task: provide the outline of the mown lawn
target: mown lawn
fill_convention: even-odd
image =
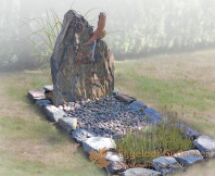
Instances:
[[[72,141],[58,130],[51,124],[46,121],[41,113],[37,111],[37,110],[26,97],[27,90],[39,87],[50,82],[49,76],[47,71],[35,71],[31,72],[26,72],[1,75],[0,78],[1,82],[0,87],[0,145],[0,175],[9,176],[60,176],[58,175],[67,176],[82,176],[86,175],[91,176],[101,176],[105,175],[105,172],[99,169],[84,156],[82,152],[78,147],[77,144]]]
[[[50,75],[48,70],[38,70],[36,71],[26,71],[15,73],[0,75],[0,107],[0,175],[11,176],[50,176],[60,175],[65,176],[69,175],[78,176],[101,176],[106,174],[88,161],[76,144],[69,139],[52,125],[45,120],[43,116],[29,101],[26,97],[26,94],[29,89],[37,88],[50,83]],[[152,57],[146,58],[139,60],[116,62],[116,89],[124,92],[143,100],[147,104],[156,108],[160,111],[163,111],[165,107],[170,110],[178,112],[179,118],[204,133],[214,136],[214,50],[207,50],[198,52]],[[199,171],[200,176],[207,175],[213,175],[214,169],[214,161],[207,163],[206,168]],[[196,174],[199,167],[196,166],[182,175],[186,176],[195,175],[199,176]]]
[[[123,91],[138,98],[143,100],[147,104],[156,108],[161,112],[165,109],[177,112],[180,119],[188,123],[195,128],[208,135],[214,136],[214,101],[215,97],[214,92],[214,51],[210,50],[197,52],[165,56],[160,56],[138,60],[118,62],[116,65],[116,88],[121,91]]]

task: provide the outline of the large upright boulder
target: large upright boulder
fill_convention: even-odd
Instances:
[[[53,85],[53,101],[55,105],[59,105],[65,102],[89,99],[94,99],[102,97],[111,94],[114,88],[114,60],[113,56],[108,48],[106,43],[101,39],[104,35],[104,29],[106,17],[102,12],[99,17],[98,27],[94,32],[92,26],[90,26],[84,17],[78,14],[75,11],[71,10],[65,14],[63,23],[62,28],[57,38],[54,49],[53,53],[50,60],[51,64],[51,70]]]

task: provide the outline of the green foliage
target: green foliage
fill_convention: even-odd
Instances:
[[[176,128],[176,122],[174,121],[166,120],[156,126],[148,126],[143,129],[139,131],[130,132],[123,138],[118,141],[117,140],[117,145],[118,151],[122,152],[128,163],[139,164],[145,164],[151,162],[153,158],[163,155],[167,155],[175,153],[179,151],[184,151],[189,149],[192,147],[192,143],[190,139],[186,138],[182,133],[180,129]]]

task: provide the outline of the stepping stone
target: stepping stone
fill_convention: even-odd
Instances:
[[[58,120],[58,125],[68,133],[72,132],[71,131],[76,129],[77,125],[77,118],[65,117]]]
[[[82,142],[83,146],[85,152],[89,153],[93,150],[94,151],[98,151],[103,149],[107,150],[107,151],[112,149],[116,149],[116,145],[113,139],[109,138],[101,137],[92,137]]]
[[[46,99],[45,98],[44,90],[38,89],[36,90],[32,90],[28,91],[28,97],[35,102],[35,101],[40,100]]]
[[[204,159],[200,152],[198,151],[200,150],[188,150],[190,151],[179,152],[181,153],[174,154],[175,159],[182,165],[185,166],[191,165],[198,162],[202,161]]]
[[[174,157],[166,156],[161,156],[163,157],[159,157],[153,160],[153,167],[158,171],[162,173],[162,175],[164,175],[171,174],[178,171],[182,169],[181,165],[178,163]]]
[[[145,115],[147,118],[148,123],[152,123],[155,124],[160,122],[161,121],[161,117],[160,113],[155,110],[156,109],[150,108],[146,108],[144,111]]]
[[[72,138],[76,140],[76,141],[80,143],[88,139],[88,138],[95,137],[95,134],[92,133],[84,129],[78,128],[72,132]]]
[[[44,110],[45,113],[48,119],[49,120],[53,122],[58,122],[58,120],[62,118],[67,116],[67,115],[64,111],[59,108],[55,107],[57,106],[51,105],[49,105],[45,107]]]
[[[136,101],[135,101],[128,105],[128,110],[134,112],[139,112],[139,111],[143,112],[147,107],[144,103],[145,102],[143,102],[139,100],[138,100]]]
[[[115,152],[108,151],[106,154],[105,159],[109,161],[116,162],[123,162],[124,160],[123,155],[119,154]]]
[[[108,166],[106,167],[106,171],[110,174],[112,175],[115,174],[121,173],[125,171],[127,167],[125,163],[123,162],[110,162]]]
[[[127,169],[123,174],[123,176],[160,176],[161,174],[161,173],[150,169],[140,168],[129,168],[131,169]]]
[[[46,106],[51,105],[51,101],[46,99],[42,100],[38,100],[36,101],[36,105],[40,108],[44,108]]]
[[[214,140],[207,136],[203,136],[205,135],[201,136],[197,139],[194,141],[193,142],[194,146],[202,153],[205,158],[213,158],[215,155],[215,142]]]
[[[115,92],[114,95],[115,98],[123,102],[130,103],[131,103],[136,100],[135,98],[131,97],[128,95],[123,93],[117,92]]]

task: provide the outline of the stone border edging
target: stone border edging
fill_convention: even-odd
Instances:
[[[215,145],[214,140],[207,136],[203,135],[184,124],[180,124],[179,127],[185,135],[193,140],[194,149],[192,150],[177,153],[172,156],[163,156],[153,159],[153,166],[155,170],[143,168],[131,168],[127,169],[123,156],[115,152],[116,146],[115,141],[110,138],[101,137],[91,133],[84,129],[76,128],[77,123],[76,118],[68,118],[66,113],[61,109],[53,105],[51,101],[47,98],[46,94],[52,93],[52,86],[48,85],[41,89],[32,90],[28,92],[28,96],[33,103],[35,103],[44,114],[49,121],[54,122],[66,132],[72,139],[81,144],[85,152],[88,154],[93,150],[98,151],[101,149],[106,149],[107,153],[105,159],[109,161],[109,165],[105,168],[109,176],[115,174],[123,176],[135,176],[141,174],[148,176],[155,176],[171,174],[184,169],[186,167],[202,161],[206,159],[214,158],[215,154]],[[129,104],[133,109],[142,108],[147,106],[141,101],[122,93],[117,92],[113,94],[117,97],[116,98]],[[149,114],[156,117],[152,123],[158,123],[160,116],[158,112],[151,108],[146,109]]]

